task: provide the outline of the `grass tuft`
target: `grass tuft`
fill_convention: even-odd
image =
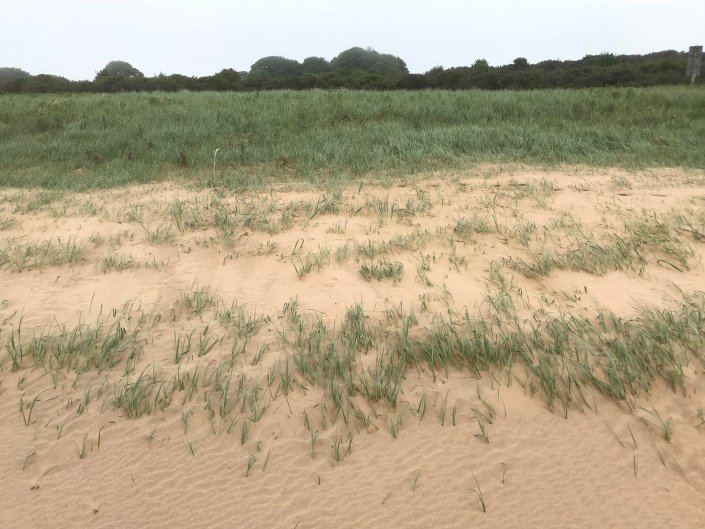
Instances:
[[[404,267],[402,263],[398,262],[392,262],[386,259],[382,259],[373,263],[364,262],[360,267],[360,274],[368,281],[375,279],[379,281],[385,279],[392,279],[395,283],[401,280]]]

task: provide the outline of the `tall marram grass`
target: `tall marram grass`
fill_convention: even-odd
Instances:
[[[5,95],[0,97],[0,182],[6,185],[74,189],[98,188],[173,178],[195,178],[204,185],[249,186],[271,180],[344,178],[373,172],[396,173],[458,167],[478,162],[502,163],[515,162],[550,165],[562,163],[635,167],[676,166],[705,168],[705,151],[700,140],[705,136],[705,89],[684,87],[639,88],[502,92],[463,91],[377,92],[328,91],[247,93],[209,93],[81,95]],[[213,171],[213,151],[220,148],[215,171]]]

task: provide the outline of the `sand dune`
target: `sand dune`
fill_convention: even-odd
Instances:
[[[705,527],[705,380],[698,312],[688,312],[675,339],[680,307],[696,307],[705,283],[705,174],[672,170],[637,172],[575,168],[552,170],[489,167],[455,174],[434,174],[384,187],[370,182],[318,189],[290,186],[242,193],[192,189],[171,183],[85,194],[0,190],[0,418],[1,432],[0,527],[299,527]],[[609,347],[617,324],[637,341],[648,308],[673,310],[659,320],[673,336],[675,358],[651,367],[653,378],[623,369],[617,382],[596,347]],[[488,341],[522,337],[532,365],[517,353],[512,365],[456,366],[451,347],[445,357],[441,345],[462,338],[470,322],[486,324]],[[558,344],[551,322],[565,322],[567,350],[539,351],[526,344]],[[578,364],[594,371],[592,383],[569,378]],[[580,364],[579,347],[596,354]],[[628,377],[624,399],[612,395]],[[546,387],[545,366],[557,387]]]

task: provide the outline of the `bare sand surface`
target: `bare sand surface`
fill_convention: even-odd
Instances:
[[[636,322],[650,309],[674,309],[705,290],[705,174],[680,170],[627,171],[580,168],[551,169],[489,167],[465,172],[433,174],[384,186],[368,182],[317,189],[291,185],[244,192],[188,188],[172,183],[80,194],[1,189],[0,199],[0,528],[167,527],[279,527],[283,528],[374,527],[705,527],[705,383],[702,341],[683,353],[683,384],[674,384],[659,367],[650,386],[616,397],[606,370],[591,383],[565,384],[570,368],[537,350],[510,366],[443,363],[441,342],[428,337],[432,329],[453,329],[470,320],[491,323],[490,342],[513,330],[527,336],[545,321]],[[538,370],[546,360],[559,380],[555,395]]]

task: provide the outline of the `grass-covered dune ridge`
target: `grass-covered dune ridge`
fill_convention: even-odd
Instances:
[[[251,185],[266,179],[302,178],[312,180],[352,176],[371,172],[424,171],[477,163],[586,164],[596,166],[705,168],[705,89],[684,87],[662,87],[642,89],[610,89],[485,92],[476,91],[370,92],[335,91],[236,93],[29,95],[0,97],[0,180],[4,185],[75,189],[121,185],[125,183],[196,177],[203,183]],[[213,152],[220,148],[214,172]]]

